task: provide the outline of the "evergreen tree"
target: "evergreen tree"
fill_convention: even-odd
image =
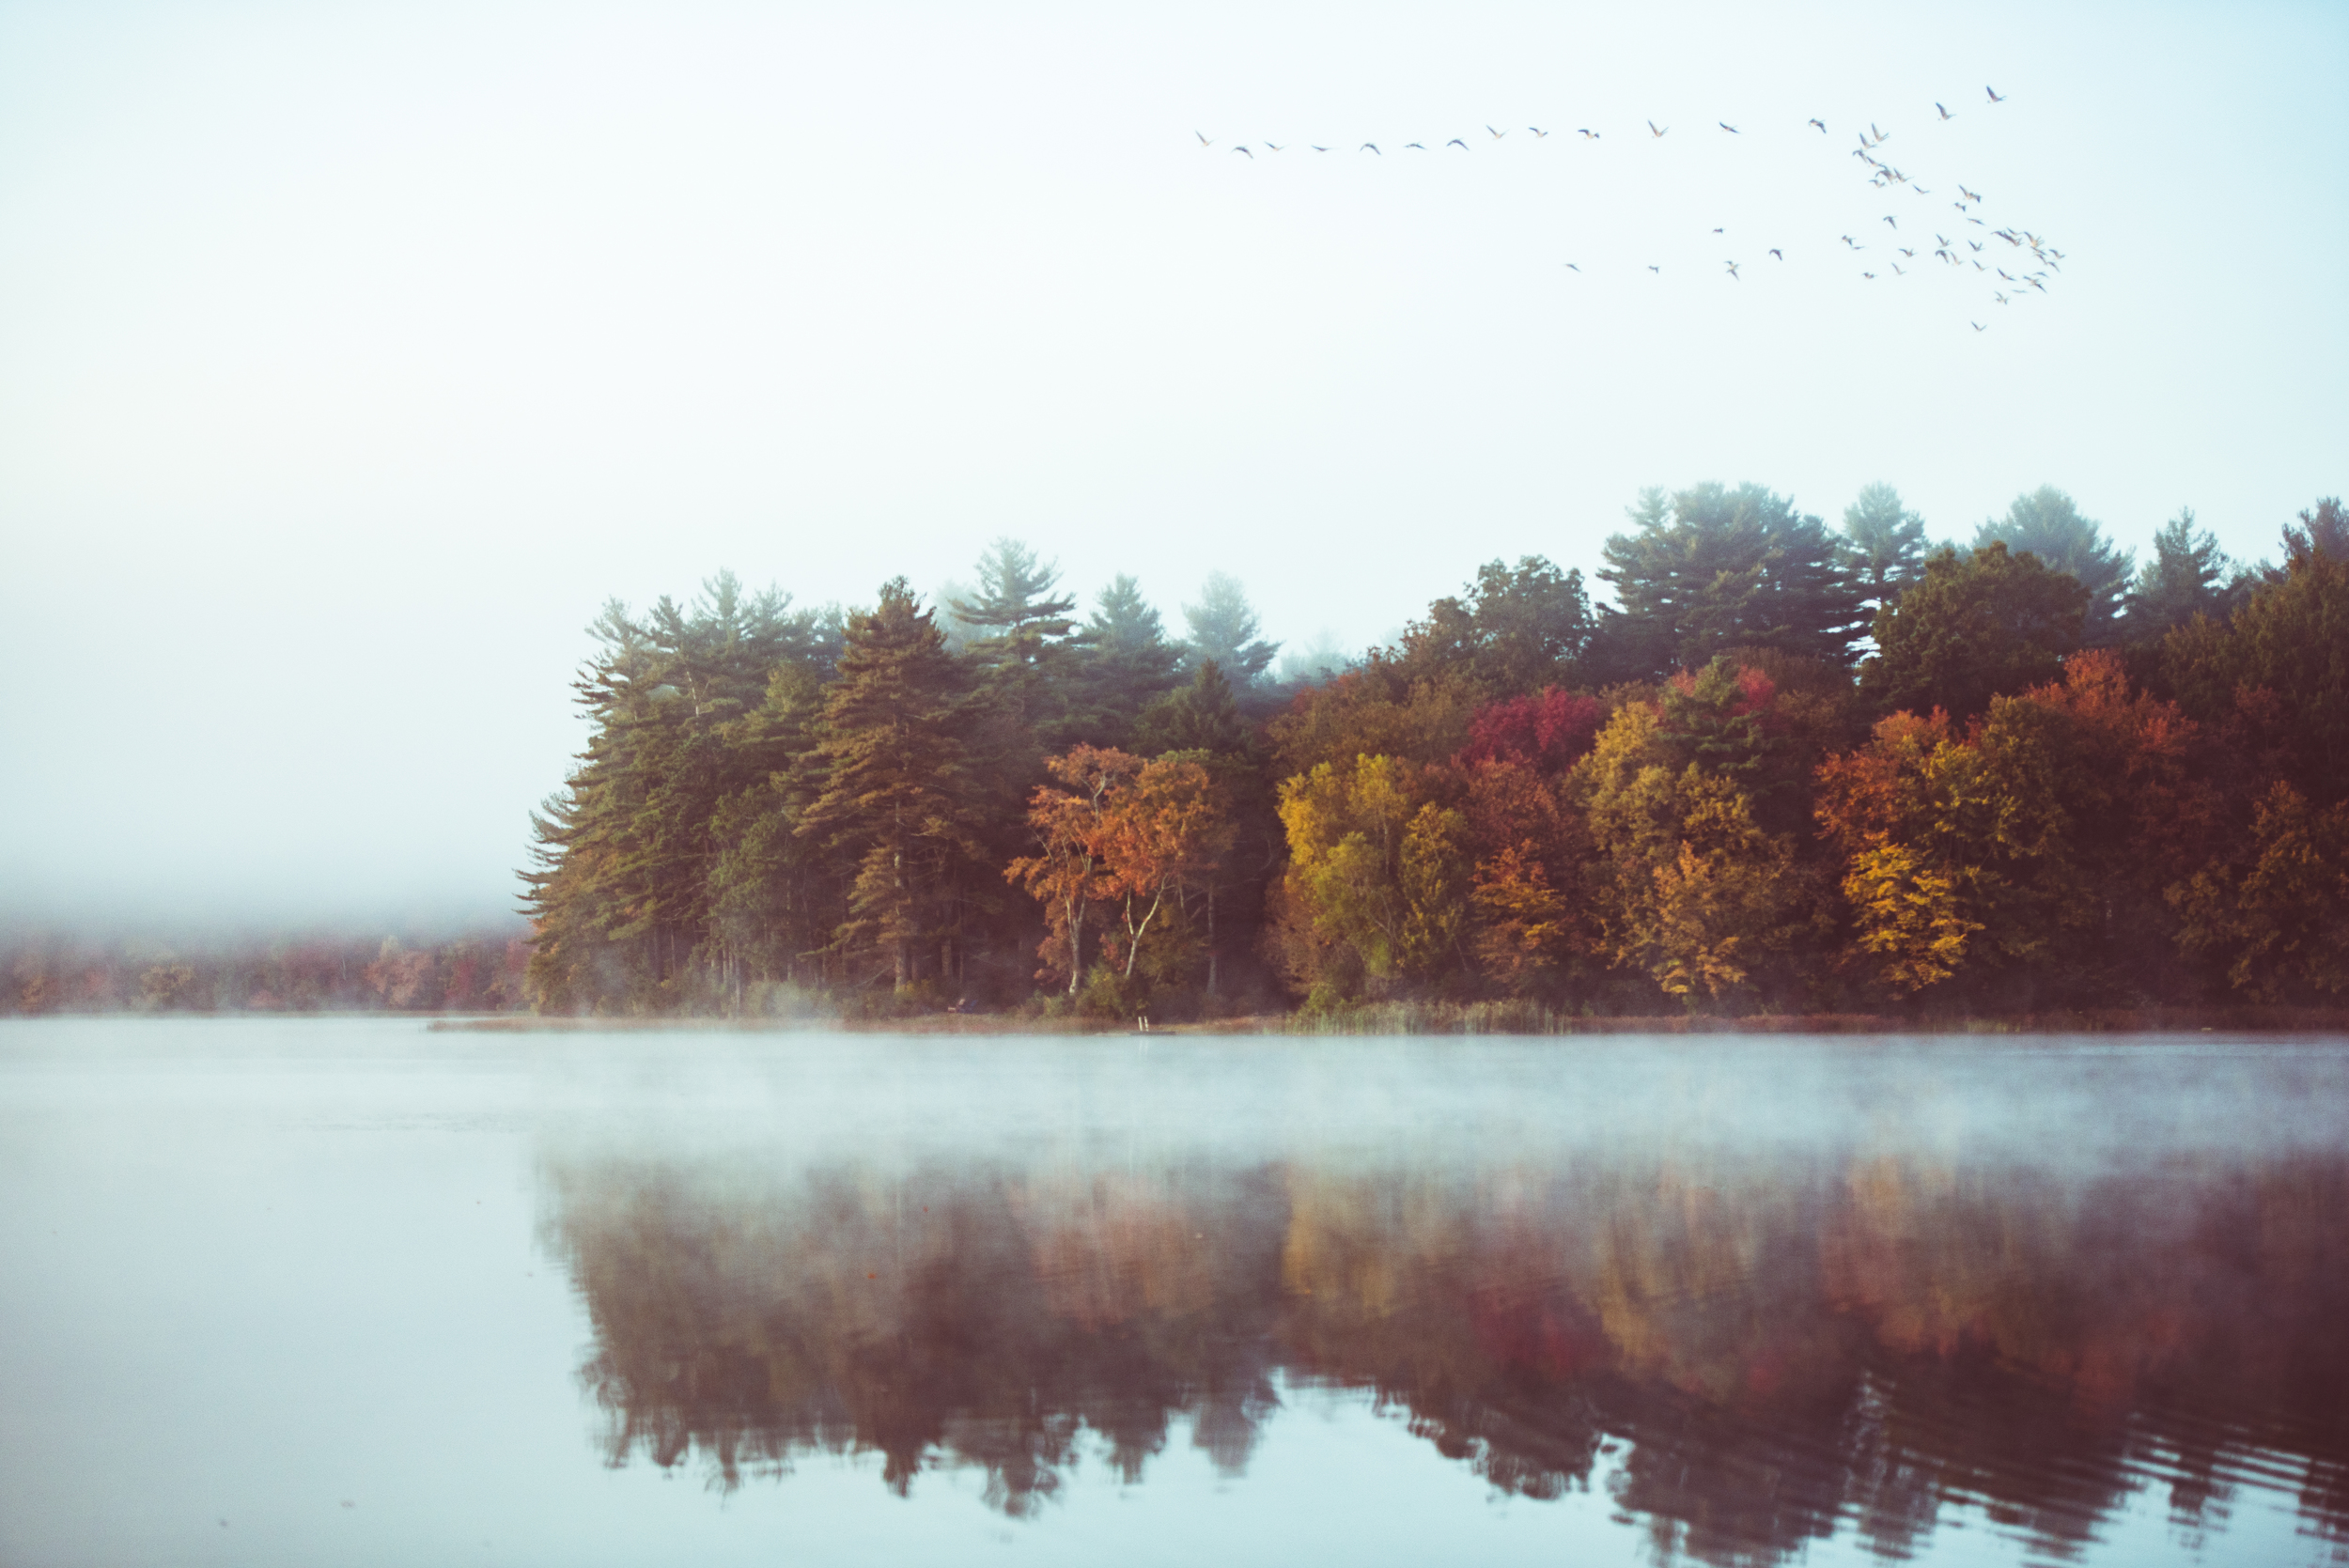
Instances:
[[[1015,723],[1039,728],[1049,726],[1060,716],[1061,677],[1074,622],[1068,617],[1077,601],[1058,595],[1058,565],[1043,561],[1023,542],[1002,536],[983,552],[974,570],[981,587],[973,596],[950,601],[951,615],[973,633],[967,649],[988,673],[990,686]]]
[[[2292,559],[2278,582],[2262,584],[2224,624],[2203,618],[2170,631],[2161,650],[2164,674],[2188,714],[2222,729],[2242,763],[2284,780],[2323,807],[2349,799],[2349,557],[2318,545]]]
[[[1843,515],[1842,564],[1854,592],[1870,612],[1894,600],[1908,586],[1921,579],[1928,549],[1922,518],[1906,509],[1896,489],[1887,483],[1868,484]]]
[[[1247,731],[1232,690],[1215,660],[1201,661],[1190,683],[1160,698],[1144,710],[1136,728],[1137,744],[1145,757],[1176,751],[1238,753],[1246,748]]]
[[[1182,607],[1190,634],[1186,661],[1193,668],[1210,660],[1244,688],[1253,684],[1278,651],[1280,644],[1260,640],[1260,624],[1238,580],[1219,570],[1209,574],[1203,586],[1200,603]]]
[[[877,609],[849,619],[837,680],[827,692],[816,750],[824,768],[822,787],[798,823],[797,832],[815,837],[853,867],[848,896],[849,918],[834,932],[834,948],[851,955],[868,955],[886,960],[895,992],[903,996],[928,971],[948,979],[957,970],[966,919],[976,893],[990,879],[986,831],[988,784],[972,763],[972,731],[981,713],[964,669],[948,651],[931,613],[921,608],[903,577],[883,583]],[[937,971],[927,970],[925,955],[938,953]]]
[[[1148,705],[1174,688],[1184,650],[1166,640],[1159,613],[1143,598],[1134,577],[1121,574],[1101,591],[1087,624],[1072,638],[1079,660],[1070,726],[1081,730],[1094,745],[1122,747],[1130,739],[1136,718]]]
[[[2280,581],[2291,563],[2321,551],[2339,560],[2349,559],[2349,512],[2345,512],[2340,497],[2326,497],[2298,514],[2298,527],[2287,523],[2281,531],[2287,567],[2268,572],[2270,581]]]
[[[1651,489],[1628,510],[1635,531],[1610,536],[1602,550],[1608,567],[1597,575],[1614,587],[1618,604],[1602,612],[1594,672],[1602,679],[1653,679],[1676,667],[1696,669],[1728,647],[1769,649],[1846,664],[1860,619],[1858,598],[1844,577],[1835,544],[1817,517],[1797,513],[1789,501],[1751,483],[1733,489],[1711,482],[1672,494]]]
[[[2073,576],[2088,593],[2081,632],[2083,646],[2105,646],[2120,639],[2119,614],[2131,580],[2131,553],[2116,549],[2107,540],[2099,524],[2082,516],[2070,497],[2053,487],[2042,486],[2037,491],[2016,497],[2004,520],[1985,520],[1977,530],[1973,547],[1978,551],[1995,541],[2004,543],[2012,554],[2030,553],[2048,568]]]
[[[2196,530],[2194,513],[2188,507],[2155,534],[2152,557],[2139,568],[2129,592],[2123,629],[2131,643],[2150,641],[2201,614],[2223,619],[2248,591],[2248,576],[2234,567],[2208,530]]]
[[[2078,647],[2087,592],[2075,578],[2043,565],[2034,555],[2010,553],[2004,542],[1993,541],[1965,557],[1947,548],[1928,561],[1923,579],[1876,614],[1874,635],[1879,651],[1860,667],[1861,691],[1880,712],[1906,710],[1921,716],[1937,707],[1961,720],[1985,710],[1992,697],[2060,679],[2064,657]]]
[[[721,572],[688,607],[662,598],[641,621],[614,599],[588,630],[601,646],[572,684],[595,728],[564,791],[533,815],[534,849],[525,905],[537,929],[527,980],[535,1003],[544,1009],[660,1009],[677,1005],[709,926],[711,823],[722,799],[750,783],[754,763],[730,743],[724,730],[762,700],[770,672],[787,663],[817,676],[829,669],[836,648],[837,614],[790,610],[788,597],[772,590],[747,597],[731,572]]]
[[[739,771],[753,781],[722,798],[711,818],[710,941],[720,962],[724,991],[739,1003],[745,982],[814,978],[802,967],[827,946],[845,914],[840,877],[820,845],[796,832],[802,814],[820,789],[823,775],[814,747],[814,729],[823,708],[823,688],[804,666],[786,665],[773,672],[762,707],[726,728],[724,738],[739,754]]]

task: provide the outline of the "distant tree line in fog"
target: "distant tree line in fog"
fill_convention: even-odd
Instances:
[[[410,943],[392,938],[316,937],[287,940],[86,939],[29,935],[0,942],[0,1013],[423,1011],[499,1012],[522,1006],[527,939],[499,934]]]
[[[1645,492],[1602,551],[1609,604],[1541,556],[1495,564],[1349,667],[1283,681],[1239,584],[1218,575],[1174,638],[1131,578],[1115,579],[1081,620],[1054,567],[1008,538],[983,553],[971,589],[926,607],[901,577],[857,611],[812,610],[720,575],[691,605],[607,606],[575,688],[593,732],[566,789],[537,814],[527,992],[547,1012],[1003,1009],[1159,1017],[1387,1000],[1521,998],[1588,1013],[2001,1010],[2232,1001],[2325,1001],[2349,981],[2349,540],[2335,499],[2285,526],[2279,565],[2231,563],[2188,511],[2160,529],[2139,564],[2052,488],[2021,497],[1963,547],[1936,548],[1890,487],[1869,487],[1834,529],[1758,485]]]

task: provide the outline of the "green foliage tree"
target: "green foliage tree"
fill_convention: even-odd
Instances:
[[[1280,644],[1261,640],[1259,620],[1237,579],[1221,571],[1211,572],[1204,582],[1199,603],[1182,606],[1190,635],[1186,660],[1193,667],[1211,660],[1243,689],[1254,683],[1278,652]]]
[[[1526,694],[1546,685],[1569,683],[1593,637],[1595,621],[1579,570],[1561,571],[1542,556],[1525,556],[1513,569],[1498,559],[1484,565],[1461,594],[1434,600],[1425,616],[1407,629],[1396,660],[1408,680],[1424,679],[1457,670],[1495,696]]]
[[[2320,551],[2337,559],[2349,558],[2349,515],[2339,497],[2325,497],[2298,514],[2297,526],[2286,523],[2281,534],[2287,565]],[[2271,580],[2281,578],[2280,569],[2269,573]]]
[[[1940,707],[1960,720],[1985,710],[1994,696],[2057,679],[2065,656],[2078,647],[2087,595],[2077,579],[2049,569],[2031,554],[2012,554],[2002,541],[1994,540],[1963,558],[1947,548],[1927,563],[1923,579],[1877,613],[1874,635],[1879,650],[1860,666],[1860,691],[1878,712],[1905,709],[1922,714]]]
[[[526,979],[534,1003],[543,1010],[662,1009],[682,1001],[710,916],[714,822],[722,800],[755,782],[759,758],[732,745],[728,729],[763,702],[770,674],[787,663],[817,678],[830,670],[837,654],[837,615],[789,609],[788,597],[772,590],[750,597],[731,573],[721,573],[686,607],[663,598],[641,619],[613,600],[588,630],[599,646],[572,684],[593,729],[564,791],[533,815],[534,867],[523,874],[536,937]]]
[[[845,954],[879,957],[900,997],[932,972],[943,981],[955,973],[967,917],[988,881],[988,783],[973,763],[972,733],[982,714],[964,669],[949,653],[931,612],[921,608],[904,578],[883,583],[876,610],[850,617],[837,681],[827,691],[816,751],[823,768],[822,785],[797,826],[854,867],[848,893],[848,918],[834,933],[834,946]],[[929,951],[939,954],[934,971],[925,962]]]
[[[1190,682],[1165,694],[1143,710],[1135,727],[1136,743],[1147,756],[1183,750],[1237,755],[1247,749],[1248,731],[1235,696],[1218,663],[1206,659],[1196,665]]]
[[[823,685],[802,665],[786,664],[773,671],[763,706],[724,729],[723,737],[749,782],[720,799],[711,819],[709,942],[721,969],[720,981],[739,1011],[747,983],[821,980],[820,955],[845,914],[838,866],[820,846],[797,832],[799,821],[820,786],[822,774],[815,754],[815,729],[823,708]]]
[[[2268,1002],[2328,999],[2349,988],[2349,801],[2320,808],[2287,782],[2277,780],[2258,802],[2247,851],[2235,864],[2220,859],[2169,890],[2168,897],[2184,920],[2180,945],[2188,955],[2221,961],[2231,984],[2253,1001]]]
[[[2127,642],[2151,642],[2201,614],[2223,620],[2248,593],[2251,580],[2220,549],[2213,533],[2196,528],[2194,512],[2188,507],[2155,533],[2151,556],[2139,569],[2128,593],[2122,629]]]
[[[1836,543],[1817,517],[1797,513],[1789,501],[1751,483],[1733,489],[1711,482],[1671,494],[1652,489],[1628,511],[1635,530],[1609,536],[1602,550],[1608,566],[1597,575],[1613,587],[1617,603],[1600,613],[1595,664],[1604,680],[1653,680],[1678,667],[1695,668],[1730,646],[1767,648],[1846,664],[1860,620],[1859,598],[1843,569]]]
[[[1066,709],[1064,662],[1069,658],[1075,598],[1058,594],[1059,569],[1019,540],[1000,536],[983,551],[973,570],[979,588],[971,597],[953,599],[947,607],[952,617],[972,633],[966,650],[985,673],[989,690],[1014,726],[1050,732]]]
[[[1144,598],[1134,577],[1120,574],[1097,597],[1093,613],[1071,640],[1077,658],[1072,724],[1097,744],[1120,748],[1132,742],[1135,719],[1153,702],[1175,688],[1184,649],[1166,639],[1159,612]]]
[[[1929,550],[1922,518],[1906,508],[1895,488],[1881,482],[1866,486],[1843,514],[1840,554],[1846,580],[1859,602],[1871,613],[1897,599],[1901,593],[1921,579]]]
[[[2082,516],[2070,496],[2049,485],[2015,499],[2004,518],[1983,521],[1975,532],[1974,549],[1979,551],[1994,542],[2003,543],[2013,554],[2030,553],[2049,569],[2073,576],[2087,593],[2080,632],[2082,646],[2104,646],[2120,640],[2120,613],[2131,582],[2132,555],[2108,542],[2099,524]]]
[[[2165,676],[2186,711],[2203,722],[2234,731],[2239,750],[2258,758],[2262,769],[2281,777],[2320,806],[2349,798],[2349,555],[2319,545],[2291,558],[2279,579],[2259,586],[2225,624],[2202,617],[2169,633],[2160,657]]]

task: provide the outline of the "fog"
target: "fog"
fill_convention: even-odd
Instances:
[[[2130,548],[2186,505],[2238,555],[2273,554],[2277,524],[2341,483],[2349,129],[2333,111],[2349,45],[2339,7],[1811,8],[1174,8],[311,7],[14,7],[0,12],[0,639],[15,678],[0,686],[0,916],[32,922],[465,922],[510,908],[527,819],[583,737],[566,688],[601,600],[686,594],[722,566],[814,602],[864,600],[883,577],[949,581],[997,534],[1028,539],[1084,595],[1130,570],[1169,616],[1218,567],[1244,579],[1271,636],[1302,650],[1380,639],[1490,558],[1537,552],[1586,571],[1641,486],[1754,479],[1832,519],[1865,482],[1886,478],[1947,538],[2052,482]],[[1842,151],[1873,120],[1924,179],[1964,180],[2066,252],[2061,288],[1968,331],[1968,296],[1859,285],[1830,246],[1883,208]],[[1709,229],[1743,241],[1744,280],[1723,277]]]

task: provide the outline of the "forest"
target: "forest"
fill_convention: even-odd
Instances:
[[[525,991],[541,1013],[901,1016],[941,1011],[1170,1020],[1407,1001],[1514,1004],[1593,1017],[1861,1013],[1930,1018],[2067,1008],[2328,1003],[2349,985],[2349,527],[2329,497],[2282,525],[2277,562],[2232,562],[2187,510],[2156,531],[2141,562],[2051,487],[2022,496],[1962,544],[1935,545],[1891,487],[1869,486],[1833,526],[1757,484],[1644,491],[1603,548],[1597,588],[1538,555],[1487,564],[1383,645],[1353,659],[1277,660],[1238,582],[1217,573],[1174,634],[1128,576],[1081,607],[1054,565],[1013,538],[988,546],[964,588],[927,604],[901,576],[858,609],[813,608],[720,573],[690,603],[607,604],[574,686],[590,735],[565,788],[535,814]]]

